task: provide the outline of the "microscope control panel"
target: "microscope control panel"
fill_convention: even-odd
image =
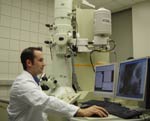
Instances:
[[[56,97],[66,102],[71,104],[72,103],[76,102],[80,95],[79,93],[70,93],[66,94]]]

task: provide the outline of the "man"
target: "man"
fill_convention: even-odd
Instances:
[[[7,108],[8,115],[10,121],[48,121],[46,115],[46,113],[54,112],[58,112],[63,114],[69,117],[76,116],[90,116],[94,114],[98,115],[102,117],[106,117],[109,113],[104,109],[102,107],[94,106],[84,109],[80,109],[79,107],[66,103],[60,100],[55,97],[46,95],[41,89],[38,83],[40,82],[37,79],[37,75],[43,73],[44,65],[45,67],[42,51],[42,49],[37,47],[29,47],[24,50],[21,54],[21,60],[23,67],[24,71],[17,77],[13,84],[11,88],[10,98],[10,102]]]

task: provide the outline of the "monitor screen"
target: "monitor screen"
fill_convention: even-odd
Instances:
[[[119,67],[119,71],[118,78],[117,87],[116,96],[119,97],[127,99],[136,100],[144,100],[145,92],[146,79],[147,73],[147,62],[148,58],[143,58],[139,59],[135,59],[126,61],[120,63]]]
[[[113,97],[114,95],[114,88],[115,72],[115,64],[106,64],[108,65],[104,65],[96,66],[95,68],[96,72],[95,70],[95,79],[94,92],[101,95],[103,97],[111,97],[109,96]]]

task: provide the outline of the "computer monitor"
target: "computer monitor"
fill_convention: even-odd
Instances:
[[[99,65],[95,66],[95,82],[94,89],[94,93],[99,95],[105,98],[112,97],[110,98],[114,97],[114,90],[115,74],[115,70],[116,64],[112,63],[114,64]]]
[[[119,70],[117,86],[116,91],[116,97],[120,97],[125,99],[134,100],[139,100],[143,101],[144,99],[145,94],[145,90],[147,78],[147,66],[148,58],[138,58],[140,59],[135,59],[122,62],[119,65]]]

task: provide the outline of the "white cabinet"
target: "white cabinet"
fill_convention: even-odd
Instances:
[[[8,121],[8,117],[6,109],[8,105],[9,104],[7,104],[0,102],[0,118],[1,116],[0,121]]]

